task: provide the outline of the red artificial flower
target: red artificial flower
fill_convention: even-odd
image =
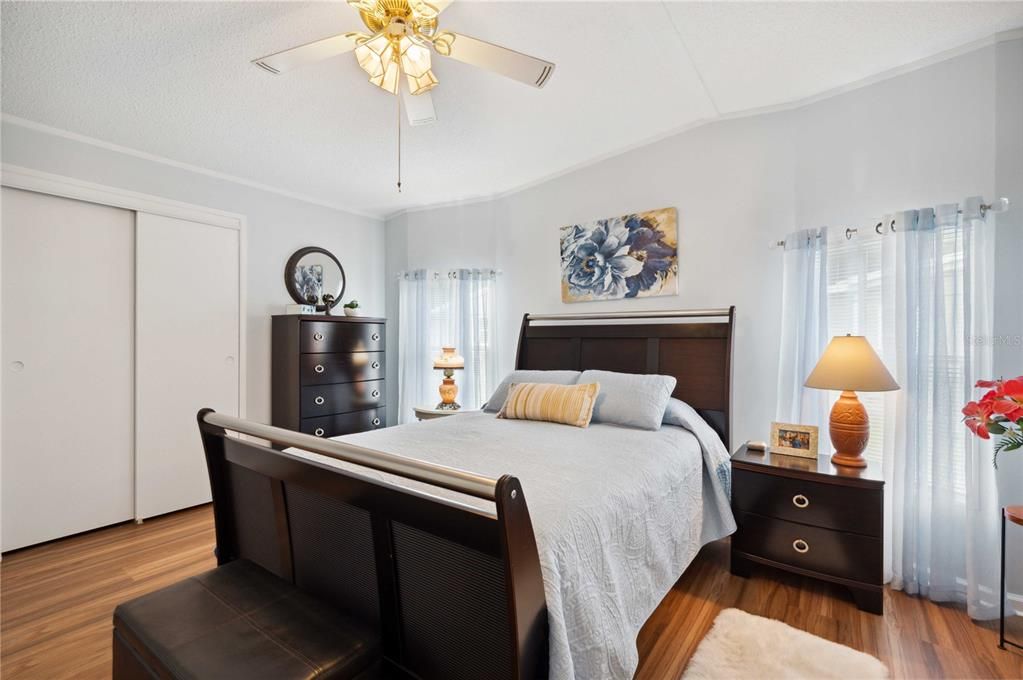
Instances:
[[[1000,386],[1002,381],[998,380],[978,380],[975,385],[976,388],[990,388]]]
[[[975,419],[967,419],[965,422],[967,426],[974,434],[983,439],[990,439],[990,435],[985,424]]]

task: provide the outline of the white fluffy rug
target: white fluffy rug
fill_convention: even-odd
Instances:
[[[683,680],[794,679],[818,680],[822,679],[869,680],[888,678],[888,671],[885,665],[874,657],[797,629],[778,621],[757,616],[735,609],[725,609],[718,615],[711,629],[699,645],[684,673]]]

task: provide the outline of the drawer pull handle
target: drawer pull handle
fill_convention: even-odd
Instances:
[[[381,422],[379,418],[377,417],[376,417],[372,420],[372,424],[375,426],[379,426]]]
[[[314,371],[321,374],[323,373],[325,369],[323,365],[319,365],[319,364],[314,367]]]
[[[371,340],[373,341],[377,341],[381,338],[380,337],[379,333],[373,333],[371,336]]]
[[[808,507],[809,501],[807,497],[801,494],[796,494],[792,499],[792,503],[798,508],[802,509]]]
[[[801,539],[796,539],[792,544],[793,549],[797,552],[801,554],[806,554],[809,550],[809,545],[805,540]]]
[[[371,368],[376,369],[377,369],[381,366],[380,365],[379,361],[375,361],[371,363]]]
[[[317,428],[314,432],[314,433],[317,437],[321,437],[325,434],[323,428]]]
[[[318,405],[322,405],[325,403],[325,399],[321,396],[317,396],[314,400],[315,404]]]
[[[323,340],[323,336],[321,332],[318,332],[314,333],[313,337],[315,341],[319,341]]]
[[[373,390],[371,394],[372,398],[376,398],[380,396],[380,394],[379,390]]]

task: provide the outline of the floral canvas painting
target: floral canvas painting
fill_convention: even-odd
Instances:
[[[561,244],[562,301],[576,302],[670,295],[678,293],[677,228],[677,212],[675,208],[666,208],[561,227]]]

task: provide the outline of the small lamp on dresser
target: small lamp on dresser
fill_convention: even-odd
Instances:
[[[461,407],[456,401],[458,390],[454,380],[454,369],[464,369],[464,359],[456,351],[454,347],[442,347],[442,354],[434,359],[434,368],[444,372],[444,377],[439,388],[441,402],[437,405],[436,410],[457,410]]]
[[[830,460],[836,465],[859,468],[866,467],[866,460],[861,456],[869,440],[869,418],[865,408],[856,395],[856,391],[876,392],[898,390],[899,386],[884,365],[865,337],[848,335],[833,337],[814,369],[804,383],[806,387],[841,391],[841,395],[831,410],[829,424],[830,437],[835,450]]]

